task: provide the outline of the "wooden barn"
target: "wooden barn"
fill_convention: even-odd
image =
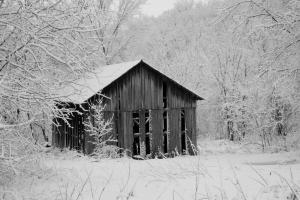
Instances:
[[[54,126],[52,144],[57,147],[78,149],[88,154],[93,151],[92,137],[85,132],[83,122],[90,114],[89,110],[91,105],[97,103],[100,97],[105,105],[104,116],[108,119],[113,117],[113,130],[111,134],[117,141],[116,145],[127,150],[133,156],[137,155],[144,156],[155,153],[192,153],[191,144],[196,145],[196,102],[203,99],[193,92],[157,70],[140,59],[139,61],[129,62],[105,66],[98,69],[86,77],[66,89],[64,93],[68,98],[66,104],[83,113],[81,115],[75,112],[70,118],[69,123],[72,127],[69,126],[61,120],[54,119],[61,126]]]

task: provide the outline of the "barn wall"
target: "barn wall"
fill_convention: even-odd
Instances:
[[[162,125],[163,117],[163,111],[161,110],[153,110],[152,113],[152,133],[153,137],[152,144],[152,150],[153,152],[157,152],[161,150],[162,149],[162,145],[163,127],[163,123]]]
[[[75,112],[70,116],[68,117],[70,118],[68,121],[69,125],[61,119],[59,118],[53,119],[55,120],[54,124],[59,124],[59,126],[53,125],[52,131],[53,130],[52,136],[53,135],[52,145],[56,147],[62,148],[66,147],[70,149],[74,149],[83,151],[84,149],[84,136],[83,131],[84,133],[83,120],[83,116],[79,115],[79,114]]]
[[[167,110],[169,118],[169,126],[168,151],[170,152],[176,150],[181,153],[181,140],[180,113],[182,109],[186,110],[187,135],[194,144],[196,144],[195,112],[196,102],[193,96],[168,79],[160,76],[154,71],[140,64],[141,65],[132,69],[126,74],[102,91],[104,95],[108,96],[111,99],[105,99],[104,102],[106,105],[106,111],[119,112],[119,120],[121,121],[114,125],[114,131],[119,133],[119,146],[127,149],[132,150],[133,135],[132,130],[132,111],[139,111],[140,113],[140,117],[142,117],[144,112],[140,111],[152,110],[152,151],[156,151],[163,148],[163,105],[163,82],[166,82],[167,86]],[[141,142],[145,141],[145,135],[141,135]],[[143,132],[144,124],[140,124],[142,134]],[[141,120],[142,123],[145,120]]]
[[[180,141],[179,137],[180,133],[180,109],[171,109],[168,114],[169,114],[170,126],[170,132],[169,147],[169,151],[173,151],[177,149],[178,152],[180,149]]]
[[[141,67],[136,67],[127,74],[107,88],[103,90],[103,93],[112,99],[105,99],[103,103],[106,103],[106,110],[115,111],[115,110],[126,111],[131,111],[143,109],[158,109],[162,108],[162,82],[161,78],[152,72]]]
[[[163,100],[163,82],[166,82],[168,86],[167,99],[168,97],[168,108],[185,108],[196,107],[196,102],[194,98],[191,94],[180,88],[171,81],[167,79],[160,76],[155,72],[142,66],[134,68],[128,73],[123,76],[108,87],[103,90],[103,94],[111,98],[109,99],[104,99],[104,103],[106,104],[106,111],[115,111],[120,109],[120,111],[130,111],[142,109],[162,109],[163,105],[162,98]]]
[[[197,146],[196,139],[196,109],[194,108],[192,109],[185,109],[186,121],[187,132],[186,133],[188,138],[187,139],[187,146],[190,154],[194,154],[195,152],[192,150]],[[194,145],[194,147],[191,146]]]

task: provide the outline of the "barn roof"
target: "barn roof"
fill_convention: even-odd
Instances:
[[[141,63],[145,63],[148,67],[165,77],[180,87],[186,90],[194,95],[197,100],[203,100],[203,98],[199,96],[194,92],[179,84],[179,83],[165,75],[165,74],[154,68],[149,65],[142,60],[135,60],[137,61],[125,62],[117,64],[103,66],[98,68],[92,73],[91,72],[86,74],[85,77],[79,80],[75,83],[72,83],[59,92],[62,94],[64,102],[71,102],[77,104],[83,103],[91,97],[102,90],[108,86],[116,80],[125,74],[131,69]]]

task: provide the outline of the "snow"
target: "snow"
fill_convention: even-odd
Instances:
[[[252,154],[246,153],[230,154],[226,153],[220,154],[205,154],[197,156],[182,156],[168,159],[136,160],[129,158],[109,159],[97,160],[74,153],[59,153],[58,155],[50,154],[43,158],[44,170],[44,175],[26,177],[17,181],[14,185],[17,194],[25,199],[82,199],[86,200],[103,199],[129,199],[136,200],[140,199],[145,200],[159,199],[163,200],[174,199],[267,199],[292,199],[291,193],[291,188],[296,190],[300,185],[300,151],[271,154],[272,153],[260,153]]]

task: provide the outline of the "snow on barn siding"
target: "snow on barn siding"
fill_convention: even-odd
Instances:
[[[70,86],[64,93],[68,98],[67,102],[72,102],[74,108],[78,109],[82,106],[88,110],[88,106],[96,102],[99,97],[98,92],[108,97],[102,100],[106,104],[104,114],[107,119],[113,116],[113,136],[118,139],[118,146],[122,148],[130,150],[132,155],[139,155],[143,156],[160,151],[164,153],[170,153],[177,151],[180,153],[191,149],[191,142],[196,145],[196,100],[202,100],[202,98],[190,90],[184,87],[157,70],[147,64],[143,60],[136,61],[105,66],[98,69],[92,74],[75,84]],[[53,128],[53,145],[60,147],[69,147],[83,150],[86,153],[91,153],[94,146],[90,143],[91,137],[84,133],[84,129],[82,124],[83,118],[87,116],[87,111],[83,116],[76,114],[71,117],[70,124],[75,127],[71,128],[61,121],[58,122],[61,126]]]

